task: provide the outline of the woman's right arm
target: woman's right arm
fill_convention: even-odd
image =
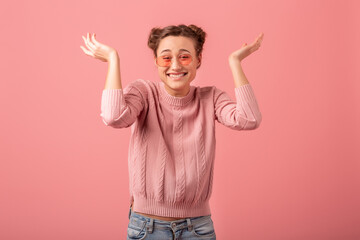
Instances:
[[[120,60],[116,50],[99,42],[95,38],[95,34],[89,38],[89,33],[86,40],[83,36],[86,45],[88,49],[81,47],[86,54],[102,61],[108,62],[108,71],[104,89],[102,93],[101,108],[101,117],[106,126],[111,126],[115,128],[120,128],[129,127],[136,119],[145,106],[145,100],[140,90],[141,86],[134,82],[130,84],[124,89],[122,88],[120,70]]]

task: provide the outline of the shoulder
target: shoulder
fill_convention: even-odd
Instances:
[[[214,104],[216,104],[224,100],[230,100],[231,98],[227,92],[218,88],[215,86],[206,86],[202,87],[197,87],[199,94],[198,94],[201,101],[211,102]]]
[[[197,86],[196,88],[200,98],[203,99],[211,98],[212,100],[214,97],[214,96],[218,95],[221,90],[220,90],[215,86],[201,86],[203,87]]]
[[[124,89],[125,92],[133,91],[135,89],[139,92],[144,96],[146,96],[150,93],[154,91],[155,88],[156,90],[156,83],[153,82],[149,80],[143,79],[137,79],[127,84],[127,85]]]
[[[139,90],[145,90],[150,87],[154,87],[155,85],[155,83],[149,80],[143,79],[137,79],[132,81],[125,87],[128,88],[137,88]]]

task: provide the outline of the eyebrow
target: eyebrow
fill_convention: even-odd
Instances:
[[[164,52],[171,51],[170,49],[166,49],[162,51],[161,52],[160,54]],[[188,50],[184,49],[180,49],[179,51],[186,51],[190,53]]]

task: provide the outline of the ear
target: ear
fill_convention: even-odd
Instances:
[[[156,57],[154,55],[154,64],[157,68],[156,60]]]
[[[199,67],[201,65],[202,55],[202,53],[200,53],[198,59],[199,63],[198,64]]]

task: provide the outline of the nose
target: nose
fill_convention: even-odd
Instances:
[[[178,59],[177,58],[173,58],[171,64],[171,68],[174,69],[180,69],[181,68],[181,64],[180,64]]]

